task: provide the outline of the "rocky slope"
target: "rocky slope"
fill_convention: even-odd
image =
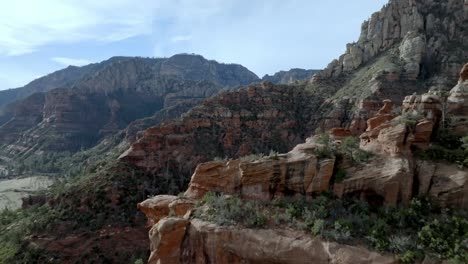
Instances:
[[[30,243],[40,243],[45,256],[54,254],[59,260],[80,259],[69,252],[58,253],[55,245],[65,243],[69,240],[84,239],[88,241],[98,241],[91,229],[106,232],[110,227],[120,229],[131,228],[137,233],[146,231],[141,216],[137,213],[135,205],[148,196],[169,192],[175,194],[184,189],[197,164],[218,157],[222,159],[227,156],[239,157],[252,153],[268,153],[272,150],[285,151],[305,139],[314,127],[314,114],[321,100],[305,90],[303,86],[277,86],[270,83],[263,83],[232,91],[227,91],[205,101],[200,105],[195,107],[180,118],[146,130],[128,150],[120,156],[119,160],[100,164],[95,168],[96,172],[80,179],[57,194],[49,196],[49,204],[56,210],[60,210],[66,221],[62,227],[46,234],[41,233],[38,240],[33,238]],[[106,248],[105,256],[115,260],[113,250]],[[82,248],[83,252],[91,252],[93,246],[100,247],[94,243]],[[147,248],[140,248],[137,252],[144,255]],[[52,244],[41,243],[47,240],[57,241]],[[69,230],[75,225],[76,232],[63,231]],[[116,240],[124,239],[116,235],[111,237]],[[92,159],[100,159],[94,155]]]
[[[467,207],[467,173],[460,158],[450,150],[444,150],[458,161],[423,159],[418,153],[430,154],[437,142],[439,133],[445,126],[461,135],[466,127],[466,70],[462,71],[458,84],[448,95],[444,96],[457,82],[457,73],[467,58],[466,26],[467,6],[462,0],[439,1],[393,0],[364,23],[360,41],[349,45],[346,53],[304,85],[276,86],[266,82],[236,91],[222,93],[194,108],[180,119],[167,122],[148,129],[143,133],[133,132],[162,117],[157,114],[145,122],[134,122],[135,129],[127,129],[128,134],[137,140],[116,161],[97,167],[96,172],[78,180],[50,200],[51,208],[60,212],[65,225],[53,232],[41,232],[40,240],[61,243],[71,237],[76,237],[73,224],[79,219],[89,225],[80,227],[84,237],[96,238],[94,230],[107,230],[109,225],[121,230],[129,226],[140,232],[143,228],[141,216],[135,211],[135,204],[153,194],[176,193],[186,188],[189,177],[193,176],[186,195],[197,200],[210,190],[244,198],[267,201],[282,196],[290,197],[307,196],[313,201],[316,193],[326,190],[339,197],[357,197],[379,208],[383,205],[407,206],[411,198],[419,194],[429,194],[443,206]],[[176,259],[188,262],[215,260],[238,262],[284,261],[282,253],[299,257],[314,255],[319,263],[395,263],[395,257],[381,255],[358,246],[351,247],[308,237],[281,227],[276,230],[255,230],[241,226],[229,228],[208,223],[187,212],[196,201],[156,196],[138,206],[150,219],[151,261],[171,263]],[[59,259],[78,259],[75,255],[60,254],[46,243],[41,245],[45,257],[53,253]],[[357,145],[342,153],[335,152],[349,136],[360,137]],[[326,142],[318,137],[306,140],[317,129],[332,135]],[[168,104],[186,103],[184,94],[166,97]],[[265,253],[254,245],[260,239],[275,249]],[[284,153],[291,149],[290,153],[240,157],[254,153],[269,153],[271,149]],[[112,93],[116,85],[103,81],[97,83]],[[93,245],[99,248],[99,243],[91,243],[82,249],[91,255]],[[132,78],[123,80],[122,90],[129,90]],[[83,91],[92,92],[97,88],[84,82]],[[115,255],[111,248],[102,254],[106,257]],[[167,67],[168,74],[178,67]],[[29,245],[37,244],[33,236]],[[120,71],[133,71],[125,66]],[[184,71],[184,77],[193,74]],[[233,244],[226,240],[243,242]]]
[[[83,67],[70,66],[66,68],[47,75],[33,81],[22,87],[13,89],[4,90],[0,91],[0,125],[9,120],[13,115],[14,105],[9,105],[23,99],[35,93],[46,92],[56,88],[65,87],[71,87],[75,84],[84,79],[87,78],[97,71],[116,61],[129,59],[124,57],[114,57],[100,63],[91,64]]]
[[[399,105],[403,100],[405,96],[415,93],[423,93],[429,90],[449,91],[457,81],[459,71],[468,56],[467,26],[468,12],[466,1],[460,0],[443,1],[401,0],[391,0],[382,10],[373,14],[369,20],[363,23],[360,37],[357,42],[348,44],[346,52],[336,60],[330,63],[327,68],[315,75],[309,84],[309,88],[314,91],[326,94],[330,97],[330,102],[323,109],[324,120],[322,126],[327,129],[340,126],[348,127],[356,134],[362,133],[366,127],[365,120],[374,115],[382,105],[382,100],[389,99]]]
[[[204,98],[214,95],[223,89],[235,88],[258,80],[255,75],[240,65],[228,65],[206,60],[202,56],[180,54],[167,59],[126,58],[119,60],[115,59],[106,66],[68,88],[58,88],[45,93],[38,93],[14,104],[14,116],[0,127],[0,143],[2,147],[1,156],[4,161],[34,159],[45,152],[66,152],[71,153],[94,146],[104,137],[111,135],[124,128],[130,123],[138,119],[151,116],[162,109],[177,108],[170,113],[181,113]],[[158,124],[162,120],[155,118],[144,121],[150,126]],[[133,131],[136,125],[128,129]]]
[[[320,71],[318,70],[308,70],[296,68],[285,71],[280,71],[272,75],[266,75],[261,79],[264,81],[268,81],[277,84],[293,84],[298,81],[307,81],[312,78],[312,76],[316,73]]]
[[[188,198],[200,199],[208,191],[218,192],[250,199],[270,200],[275,197],[294,194],[309,195],[325,190],[331,190],[337,197],[356,196],[376,205],[409,205],[411,198],[421,194],[429,195],[443,206],[468,207],[467,170],[451,162],[420,160],[416,150],[428,150],[444,123],[440,124],[442,116],[456,120],[449,125],[461,136],[466,126],[464,122],[468,112],[464,112],[464,69],[456,87],[449,92],[448,97],[444,96],[457,81],[459,70],[467,60],[467,36],[468,5],[463,1],[423,1],[393,0],[363,24],[361,35],[358,42],[348,45],[346,53],[316,75],[308,84],[308,90],[330,97],[320,108],[323,118],[317,118],[314,123],[323,131],[331,130],[337,144],[346,136],[360,136],[360,149],[372,154],[368,164],[353,164],[349,159],[319,159],[316,152],[320,145],[313,139],[297,147],[288,154],[264,160],[247,162],[239,160],[209,162],[199,165],[195,171],[186,194]],[[244,251],[240,252],[228,242],[222,243],[222,248],[234,248],[228,252],[219,250],[218,244],[214,245],[199,238],[199,233],[203,233],[202,237],[217,236],[223,228],[216,226],[207,227],[196,220],[186,216],[156,223],[150,233],[152,244],[152,262],[163,261],[204,261],[215,259],[228,259],[234,262],[261,261]],[[162,150],[142,151],[138,147],[135,151],[142,158],[130,160],[143,168],[155,162],[151,156]],[[289,244],[275,250],[290,250]],[[347,176],[338,180],[337,171]],[[241,241],[250,241],[251,237],[244,235]],[[233,239],[237,234],[229,233],[228,238]],[[329,255],[324,264],[334,258]],[[256,231],[254,236],[260,236],[261,231]],[[176,239],[165,239],[167,234]],[[198,252],[208,252],[201,257]],[[141,208],[147,214],[144,204]],[[196,247],[191,238],[197,241]],[[336,263],[349,263],[344,260]]]
[[[252,229],[236,226],[226,227],[218,224],[205,222],[192,212],[198,201],[205,199],[207,193],[218,193],[243,199],[270,203],[279,197],[304,195],[313,199],[318,193],[331,190],[337,197],[354,196],[375,206],[402,204],[408,206],[412,197],[426,194],[445,207],[468,208],[468,170],[453,164],[420,160],[413,152],[413,147],[428,148],[435,127],[439,125],[442,106],[440,96],[427,94],[415,100],[414,95],[406,98],[401,116],[392,114],[393,104],[388,99],[375,116],[367,120],[368,128],[361,136],[360,149],[373,154],[366,162],[351,162],[354,153],[361,150],[346,151],[346,137],[352,135],[351,131],[341,128],[330,130],[330,141],[325,141],[318,136],[310,138],[287,153],[254,158],[224,161],[215,161],[199,164],[193,174],[188,188],[182,198],[165,195],[156,196],[138,204],[139,209],[145,213],[152,228],[149,233],[152,253],[147,263],[200,263],[223,262],[235,263],[256,262],[281,263],[383,263],[399,263],[396,257],[384,256],[361,247],[342,245],[338,243],[322,241],[319,237],[311,238],[300,232],[274,229]],[[466,101],[453,99],[466,97],[468,82],[465,77],[467,66],[461,71],[459,83],[449,93],[451,108],[446,112],[447,117],[467,117]],[[402,121],[406,113],[416,110],[421,111],[421,115],[412,123]],[[328,157],[318,153],[325,147],[331,149]],[[346,171],[345,178],[338,179],[338,171]]]

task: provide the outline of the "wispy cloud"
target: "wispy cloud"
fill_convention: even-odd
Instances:
[[[69,0],[44,0],[40,1],[22,0],[5,1],[0,10],[0,55],[14,56],[32,52],[44,45],[62,43],[73,43],[85,41],[96,41],[109,42],[118,41],[132,37],[151,33],[151,26],[156,4],[149,0],[141,0],[137,2],[126,0],[102,0],[98,1],[86,0],[75,1]]]
[[[73,66],[81,66],[86,65],[92,63],[90,60],[85,59],[81,59],[62,57],[52,57],[51,60],[63,65],[66,66],[72,65]]]

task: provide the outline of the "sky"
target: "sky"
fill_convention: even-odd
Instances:
[[[242,64],[260,76],[292,68],[321,69],[344,52],[347,43],[356,41],[359,36],[361,23],[385,4],[387,0],[217,0],[27,0],[0,0],[0,86],[0,90],[22,86],[37,78],[70,65],[80,66],[118,56],[167,57],[179,53],[195,53],[220,62]]]

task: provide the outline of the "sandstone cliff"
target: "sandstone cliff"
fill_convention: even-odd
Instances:
[[[309,83],[309,89],[321,93],[329,95],[330,99],[322,113],[324,119],[322,126],[326,129],[340,126],[350,128],[356,136],[366,130],[365,120],[373,116],[382,105],[382,100],[389,99],[398,105],[402,102],[405,96],[415,93],[422,94],[429,90],[448,91],[452,88],[458,77],[458,72],[465,62],[467,56],[468,45],[466,37],[467,31],[468,8],[465,1],[461,0],[442,1],[410,0],[392,0],[379,11],[373,14],[369,20],[363,23],[359,40],[348,45],[345,53],[338,59],[330,63],[327,68],[316,74]]]
[[[83,178],[49,201],[52,207],[62,209],[69,225],[42,238],[60,242],[76,235],[68,232],[76,219],[86,219],[105,233],[104,224],[121,228],[134,225],[138,231],[144,229],[134,205],[152,195],[163,193],[176,193],[186,188],[189,176],[193,176],[186,195],[193,198],[199,198],[210,191],[219,192],[252,200],[270,201],[278,197],[305,196],[311,199],[325,189],[342,198],[353,197],[367,201],[374,206],[411,204],[409,199],[420,194],[429,195],[443,206],[467,207],[467,170],[458,164],[420,159],[415,150],[429,150],[446,118],[455,117],[447,126],[461,135],[466,128],[465,115],[466,70],[462,71],[459,83],[449,94],[446,102],[444,96],[456,83],[456,74],[467,56],[466,33],[467,5],[461,0],[440,1],[394,0],[364,23],[360,41],[348,46],[346,53],[310,80],[306,86],[277,86],[265,83],[234,91],[224,92],[194,108],[180,119],[169,121],[161,111],[151,118],[133,123],[126,131],[135,142],[114,162],[97,167],[96,173]],[[198,220],[188,211],[197,201],[158,196],[138,206],[147,215],[153,228],[150,233],[152,256],[150,261],[172,263],[175,258],[187,262],[215,260],[238,262],[262,262],[283,259],[281,252],[288,256],[303,254],[325,263],[395,263],[395,257],[381,255],[358,246],[352,247],[312,238],[287,230],[253,230],[244,226],[229,228]],[[98,92],[100,86],[111,94],[119,89],[116,83],[103,77],[116,73],[135,72],[131,64],[122,63],[115,69],[103,71],[101,80],[92,85],[92,78],[84,82],[81,88],[88,93]],[[190,99],[185,90],[168,92],[161,102],[170,107],[200,99],[207,92],[198,89]],[[341,153],[334,152],[350,136],[359,137],[358,147]],[[326,145],[317,138],[305,139],[317,129],[331,134],[331,139]],[[120,105],[109,101],[109,132],[120,123],[111,118]],[[129,91],[139,79],[131,76],[121,78],[122,90]],[[157,69],[170,76],[180,67],[177,62]],[[155,83],[166,83],[166,79],[150,79],[139,86],[143,92]],[[265,253],[254,245],[260,240],[275,248]],[[179,61],[191,61],[204,70],[206,65],[197,58],[190,59],[183,55]],[[240,157],[253,153],[286,152],[291,149],[290,153]],[[81,230],[85,236],[95,237],[89,225]],[[180,76],[198,76],[198,70],[186,70]],[[354,159],[364,151],[370,155],[364,162]],[[152,125],[157,125],[140,134],[135,131]],[[54,250],[45,243],[43,247],[47,253]],[[234,238],[239,242],[233,245],[227,241]],[[24,125],[36,120],[24,118]],[[90,251],[92,242],[82,248]],[[228,77],[219,78],[232,85]],[[295,244],[295,238],[304,243]],[[143,71],[145,76],[153,71]],[[107,255],[116,253],[109,249]],[[210,82],[216,82],[209,74]],[[384,233],[388,238],[394,234]],[[218,157],[217,161],[206,162]]]

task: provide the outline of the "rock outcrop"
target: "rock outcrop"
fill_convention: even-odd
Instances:
[[[180,217],[173,217],[166,213],[165,217],[154,224],[149,233],[151,253],[148,263],[170,264],[185,263],[243,263],[247,262],[272,263],[331,263],[341,264],[352,263],[398,263],[397,258],[390,256],[384,256],[361,247],[356,246],[342,245],[337,243],[324,241],[319,238],[313,238],[300,232],[288,230],[267,229],[263,230],[238,227],[223,227],[194,218]],[[139,208],[147,215],[149,219],[154,219],[154,215],[159,214],[153,206],[148,207],[152,202],[145,201],[139,204]],[[156,197],[149,200],[166,200]]]
[[[359,263],[386,263],[391,264],[399,262],[393,257],[381,255],[361,247],[342,245],[330,242],[326,242],[316,238],[286,230],[256,230],[234,227],[222,227],[209,223],[194,219],[187,228],[185,238],[180,249],[172,249],[180,252],[180,263],[244,263],[248,262],[255,263],[328,263],[344,264]],[[161,264],[170,262],[160,262]]]
[[[455,58],[459,53],[461,58],[466,58],[466,51],[460,45],[453,50],[446,44],[458,41],[467,44],[463,37],[467,30],[465,22],[467,18],[466,5],[463,0],[440,1],[414,0],[392,0],[379,11],[373,14],[370,19],[362,24],[360,37],[358,41],[348,45],[345,53],[336,60],[330,63],[327,68],[316,75],[317,79],[336,77],[349,73],[390,49],[398,47],[405,77],[411,80],[417,78],[421,73],[422,67],[431,67],[432,62],[442,62],[434,65],[437,69],[431,68],[430,70],[440,71],[443,75],[453,78],[463,62]]]
[[[295,68],[287,71],[280,71],[276,73],[273,75],[266,75],[261,79],[264,81],[268,81],[277,84],[286,84],[290,85],[293,84],[298,81],[304,81],[308,80],[312,78],[313,74],[317,73],[320,70],[308,70]]]
[[[468,17],[466,1],[462,0],[441,1],[411,0],[392,0],[379,11],[373,14],[369,20],[363,23],[360,36],[357,42],[347,45],[346,52],[336,60],[331,62],[328,67],[314,75],[309,84],[309,89],[328,97],[327,104],[321,108],[323,119],[320,125],[323,131],[336,127],[350,128],[354,135],[358,135],[366,130],[366,120],[375,115],[377,110],[382,106],[381,102],[385,99],[389,99],[397,105],[401,104],[405,97],[414,93],[422,94],[433,88],[442,92],[450,90],[458,77],[457,73],[463,65],[468,54],[468,44],[464,36],[468,30],[466,21]],[[377,107],[368,107],[373,103]]]
[[[464,135],[468,132],[468,121],[465,119],[468,114],[468,81],[467,77],[468,73],[468,64],[466,64],[460,73],[459,83],[450,91],[447,100],[447,115],[452,115],[452,125],[454,130],[457,134]]]
[[[316,117],[314,111],[320,105],[320,98],[316,98],[302,87],[275,86],[267,83],[263,83],[227,93],[223,93],[213,98],[204,101],[203,105],[195,107],[180,120],[173,121],[161,126],[148,129],[136,143],[119,157],[123,161],[128,162],[144,170],[157,174],[169,171],[171,175],[178,175],[191,173],[198,163],[217,157],[240,157],[253,153],[268,153],[272,149],[284,152],[303,141],[313,130]]]
[[[225,162],[211,162],[200,164],[195,171],[193,175],[188,189],[185,194],[186,198],[199,199],[209,191],[235,195],[248,199],[268,201],[277,196],[282,196],[287,193],[291,195],[298,194],[312,194],[327,191],[330,185],[336,159],[332,158],[319,159],[315,156],[314,151],[317,146],[313,139],[308,139],[306,143],[297,145],[291,152],[283,155],[263,157],[253,161],[233,160]]]
[[[456,205],[463,208],[468,208],[468,172],[466,169],[462,169],[454,165],[441,162],[425,161],[418,161],[416,168],[416,175],[419,183],[418,190],[420,194],[428,194],[433,197],[443,206]]]

